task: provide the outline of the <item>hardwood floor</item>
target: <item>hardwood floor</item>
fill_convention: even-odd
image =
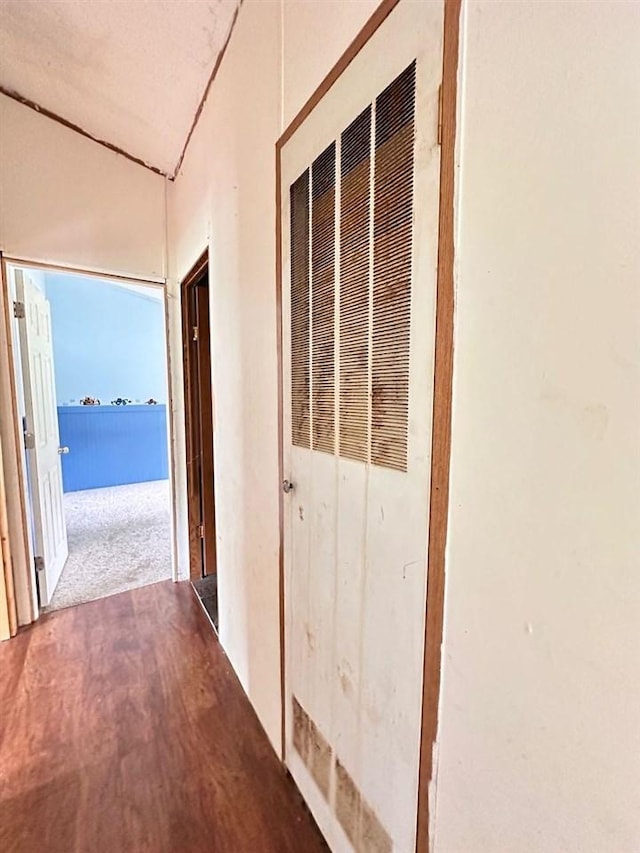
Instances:
[[[290,778],[284,772],[213,633],[190,585],[165,582],[43,616],[40,621],[0,647],[0,849],[5,853],[243,853],[318,853],[327,849]]]

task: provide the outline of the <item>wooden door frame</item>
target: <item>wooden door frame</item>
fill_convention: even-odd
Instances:
[[[212,376],[211,365],[209,287],[209,251],[207,247],[180,283],[184,396],[184,411],[186,458],[188,532],[189,548],[189,576],[192,581],[201,578],[204,570],[209,575],[216,573],[216,556],[215,497],[213,485],[214,468]],[[190,290],[196,288],[207,275],[206,304],[206,328],[200,329],[199,338],[201,363],[194,359],[190,297]],[[201,480],[193,471],[195,436],[198,431],[201,437],[210,425],[211,441],[203,443],[200,437],[201,452],[206,470],[210,472],[212,487],[210,493],[203,489]],[[193,394],[197,395],[199,420],[195,419],[191,402]],[[202,524],[205,529],[202,536],[199,529]]]
[[[19,267],[131,284],[162,290],[165,328],[165,364],[167,383],[167,398],[166,411],[171,513],[171,531],[172,579],[178,580],[177,550],[176,469],[177,463],[173,423],[173,381],[171,373],[171,346],[167,284],[164,279],[155,280],[69,265],[49,263],[35,259],[3,255],[0,251],[0,369],[9,387],[9,395],[0,412],[0,419],[6,427],[11,422],[11,429],[5,429],[6,444],[3,448],[7,492],[19,495],[17,513],[9,518],[9,536],[12,551],[14,604],[18,622],[22,626],[34,621],[40,616],[35,595],[35,568],[33,562],[33,544],[29,519],[25,453],[19,410],[15,371],[16,362],[13,317],[11,301],[12,295],[9,285],[8,268]]]
[[[438,733],[438,706],[440,692],[445,580],[445,554],[448,520],[454,332],[454,193],[459,37],[462,0],[444,0],[443,65],[441,95],[441,150],[435,342],[434,383],[430,485],[430,502],[427,558],[428,562],[423,677],[423,695],[418,794],[416,848],[417,853],[428,853],[430,824],[429,795],[434,776],[433,753]],[[283,147],[343,73],[401,0],[383,0],[350,45],[278,139],[275,146],[277,355],[278,359],[278,467],[280,484],[284,479],[284,411],[282,284],[282,229],[281,156]],[[284,494],[279,488],[279,607],[280,631],[281,743],[281,759],[285,761],[285,639]]]
[[[31,534],[28,522],[26,464],[25,451],[21,431],[15,368],[16,361],[12,319],[11,298],[6,257],[2,256],[1,268],[0,343],[0,385],[3,391],[0,415],[3,433],[3,461],[7,493],[17,495],[18,501],[8,511],[8,537],[11,544],[15,618],[17,623],[33,622],[39,615],[36,603],[35,584],[35,572]]]

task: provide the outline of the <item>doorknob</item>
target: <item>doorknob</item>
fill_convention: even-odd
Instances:
[[[61,455],[65,455],[69,453],[69,447],[67,446],[62,446],[58,448],[58,454]]]
[[[292,483],[287,479],[285,479],[282,483],[282,488],[285,494],[287,494],[293,491],[294,489],[294,484]]]

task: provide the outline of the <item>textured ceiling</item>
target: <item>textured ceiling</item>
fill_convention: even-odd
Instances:
[[[0,0],[0,85],[75,124],[94,137],[106,141],[168,174],[173,174],[213,67],[226,41],[239,0]]]

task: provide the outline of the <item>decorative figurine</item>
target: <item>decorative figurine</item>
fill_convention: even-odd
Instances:
[[[124,406],[132,402],[131,401],[131,400],[124,398],[120,397],[115,400],[112,400],[111,403],[113,405],[120,406]]]
[[[102,404],[98,398],[93,398],[88,396],[80,400],[80,404],[84,406],[98,406]]]
[[[157,405],[157,400],[154,399],[154,398],[150,398],[144,403],[147,405]]]

